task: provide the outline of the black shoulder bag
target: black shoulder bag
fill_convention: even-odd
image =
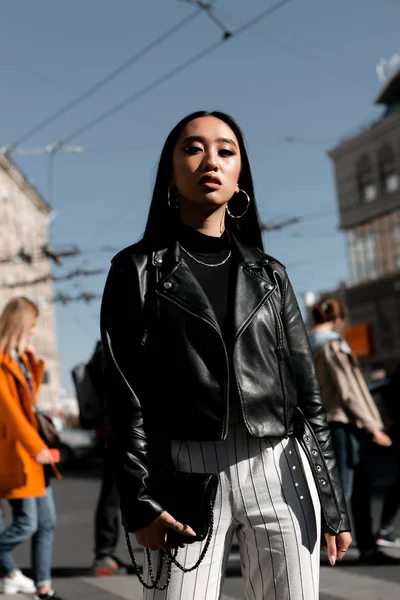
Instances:
[[[174,563],[182,572],[187,573],[197,569],[202,562],[210,546],[214,527],[214,516],[213,512],[219,478],[216,474],[190,473],[176,471],[164,479],[161,496],[157,496],[164,509],[168,512],[179,522],[190,525],[196,533],[196,537],[182,535],[173,529],[168,530],[167,542],[172,545],[189,544],[206,541],[199,558],[194,565],[188,568],[180,564],[177,559],[178,548],[173,551],[160,549],[156,576],[154,574],[151,562],[151,554],[149,548],[145,549],[148,564],[148,568],[151,584],[145,581],[137,564],[128,531],[125,527],[125,536],[129,553],[135,573],[144,587],[150,589],[165,590],[170,583],[172,566]],[[165,582],[160,586],[163,577],[164,565],[166,566]]]
[[[148,589],[156,589],[162,591],[168,587],[171,578],[172,564],[176,565],[182,572],[187,573],[197,569],[204,559],[210,545],[214,528],[214,506],[219,481],[219,477],[215,474],[199,473],[188,473],[172,469],[164,474],[154,495],[166,511],[170,513],[178,522],[189,525],[197,533],[196,537],[182,535],[173,529],[169,530],[167,534],[167,542],[174,546],[206,541],[199,558],[194,565],[188,568],[180,564],[177,559],[178,547],[173,551],[163,549],[159,551],[159,558],[155,576],[152,566],[150,549],[146,548],[145,552],[148,564],[148,570],[151,583],[146,582],[136,561],[127,528],[125,526],[125,536],[131,561],[136,575],[143,586]],[[155,267],[155,284],[159,282],[159,272]],[[159,319],[159,304],[156,299],[156,307],[157,323]],[[163,576],[165,564],[166,570],[165,578]],[[165,581],[161,584],[163,577]]]

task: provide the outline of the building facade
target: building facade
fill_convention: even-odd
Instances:
[[[390,372],[400,360],[400,70],[388,82],[377,98],[376,103],[384,106],[382,117],[357,134],[344,140],[329,152],[334,166],[341,229],[346,231],[351,278],[346,286],[345,299],[349,313],[350,325],[357,326],[354,331],[363,331],[366,338],[360,346],[365,348],[360,357],[366,372],[382,368]]]
[[[50,277],[50,263],[43,250],[48,242],[48,228],[51,212],[50,208],[17,167],[4,155],[0,155],[0,311],[8,300],[15,296],[24,295],[39,305],[40,315],[35,334],[34,343],[37,353],[46,362],[46,370],[43,384],[39,394],[39,404],[42,410],[52,413],[56,410],[60,396],[60,384],[58,366],[52,284]]]

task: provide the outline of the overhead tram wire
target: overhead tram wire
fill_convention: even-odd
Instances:
[[[231,33],[221,20],[215,15],[214,10],[214,5],[209,2],[205,2],[204,0],[186,0],[187,3],[198,6],[206,15],[210,19],[220,28],[222,32],[225,40],[231,37]]]
[[[16,139],[14,143],[10,145],[11,149],[16,147],[43,129],[48,125],[55,121],[69,112],[75,107],[89,98],[93,95],[150,52],[189,23],[203,12],[200,8],[192,12],[187,16],[126,60],[107,75],[72,100],[38,123]]]
[[[359,79],[356,73],[352,73],[345,69],[334,64],[319,53],[310,51],[297,43],[296,45],[287,42],[273,37],[254,27],[252,27],[252,33],[261,40],[286,51],[298,58],[302,59],[309,63],[321,68],[325,73],[328,69],[333,73],[339,75],[369,91],[375,91],[375,87],[364,81]],[[231,18],[232,14],[237,22],[238,15],[233,13],[231,6],[228,10],[220,11],[225,18]]]
[[[366,90],[375,92],[375,87],[361,80],[356,76],[346,70],[338,67],[319,55],[314,54],[300,47],[296,47],[289,43],[270,36],[257,29],[253,28],[252,33],[263,41],[280,48],[299,58],[303,59],[310,64],[313,63],[321,68],[325,71],[327,69],[343,77],[362,88]]]
[[[113,106],[77,129],[65,137],[62,142],[63,144],[95,127],[97,125],[117,113],[155,89],[167,81],[185,70],[216,50],[223,45],[253,26],[255,24],[276,12],[293,0],[280,0],[280,1],[259,13],[257,16],[251,19],[234,31],[228,39],[223,38],[219,40],[172,69],[119,103]]]

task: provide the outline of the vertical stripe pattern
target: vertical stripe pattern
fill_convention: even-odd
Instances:
[[[317,492],[310,467],[300,446],[295,438],[271,439],[250,437],[244,425],[233,426],[224,442],[175,441],[171,443],[172,456],[177,469],[189,472],[206,472],[218,474],[220,479],[215,506],[215,531],[209,551],[198,570],[185,575],[174,566],[169,588],[165,592],[144,590],[144,600],[217,600],[221,597],[223,580],[233,536],[237,537],[241,558],[245,600],[318,600],[319,577],[320,509]],[[202,548],[202,544],[194,544],[179,550],[178,560],[190,567],[198,558]],[[157,564],[158,553],[153,552],[153,565]]]

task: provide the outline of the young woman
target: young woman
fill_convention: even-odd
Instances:
[[[55,512],[51,487],[46,485],[43,465],[52,463],[52,455],[39,435],[35,416],[36,396],[44,371],[44,363],[38,360],[30,344],[31,335],[39,314],[37,306],[27,298],[19,297],[11,300],[5,307],[0,317],[0,498],[6,498],[11,506],[13,519],[9,528],[0,527],[0,591],[6,594],[35,593],[35,598],[46,600],[59,598],[51,587],[51,559],[55,518]],[[16,568],[11,552],[19,543],[32,538],[32,564],[34,581],[27,578]]]
[[[162,493],[156,491],[159,472],[171,457],[178,471],[219,474],[219,484],[214,511],[215,530],[206,557],[197,570],[185,575],[174,567],[168,591],[145,591],[145,599],[219,599],[233,534],[238,537],[245,584],[245,597],[255,600],[318,598],[320,511],[317,487],[323,502],[322,528],[331,564],[343,557],[351,541],[346,508],[338,481],[330,436],[304,325],[284,267],[272,257],[264,254],[249,162],[241,132],[234,120],[224,113],[197,112],[183,119],[170,133],[162,151],[144,239],[114,257],[103,297],[102,330],[106,367],[106,401],[109,423],[109,447],[114,463],[124,522],[129,531],[135,532],[138,543],[155,551],[168,547],[165,536],[171,527],[191,537],[191,523],[180,523],[163,508]],[[299,415],[298,406],[309,422],[313,433],[303,437],[309,460],[294,434]],[[178,560],[190,567],[198,559],[202,546],[197,542],[178,551]]]

